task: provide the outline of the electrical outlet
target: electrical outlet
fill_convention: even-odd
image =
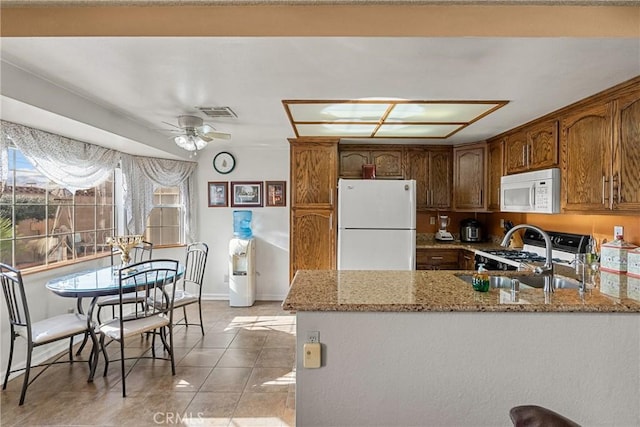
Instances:
[[[319,343],[319,332],[317,331],[307,331],[306,334],[306,342],[309,343]]]
[[[504,228],[505,224],[505,220],[504,219],[500,219],[500,227],[503,228]]]
[[[623,239],[624,233],[624,227],[622,226],[614,226],[614,239]]]
[[[430,225],[435,225],[435,220],[437,219],[433,216],[431,216],[430,219]]]

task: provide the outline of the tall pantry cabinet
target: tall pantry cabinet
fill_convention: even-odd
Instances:
[[[290,222],[290,281],[294,276],[298,269],[335,269],[336,255],[336,195],[338,160],[338,140],[320,139],[290,139],[290,167],[291,199]]]

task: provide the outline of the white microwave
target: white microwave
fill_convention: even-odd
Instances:
[[[501,187],[500,191],[501,201],[501,211],[508,212],[541,213],[551,214],[560,212],[560,170],[556,168],[549,169],[504,176],[501,179]]]

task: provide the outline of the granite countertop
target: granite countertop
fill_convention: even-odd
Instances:
[[[415,312],[573,312],[640,313],[640,279],[633,279],[623,275],[615,275],[604,280],[601,287],[581,293],[576,289],[557,289],[554,293],[546,294],[540,289],[522,287],[514,300],[509,289],[491,289],[485,293],[474,291],[471,285],[458,278],[455,274],[473,274],[469,271],[348,271],[326,270],[300,270],[296,274],[282,308],[290,311]],[[527,273],[519,272],[500,272],[499,275],[521,275]]]

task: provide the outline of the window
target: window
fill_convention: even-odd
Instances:
[[[97,187],[78,191],[74,194],[58,185],[39,173],[17,148],[10,146],[8,150],[8,175],[0,201],[0,262],[9,264],[21,269],[38,266],[50,265],[63,261],[79,259],[110,250],[105,242],[107,236],[113,235],[115,226],[114,187],[114,175]]]
[[[145,235],[145,240],[152,242],[156,245],[178,244],[183,241],[184,229],[182,220],[184,207],[181,200],[179,187],[165,187],[154,190],[154,206],[147,220]]]

